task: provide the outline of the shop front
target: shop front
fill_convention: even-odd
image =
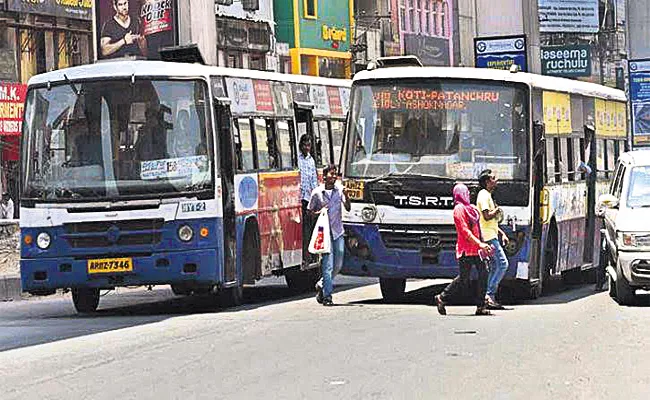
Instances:
[[[274,12],[278,41],[288,43],[292,73],[333,78],[349,78],[351,74],[351,60],[350,45],[352,37],[353,5],[351,0],[292,0],[292,7],[287,7],[276,2]]]

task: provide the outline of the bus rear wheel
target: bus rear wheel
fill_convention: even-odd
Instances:
[[[76,310],[79,313],[91,313],[95,312],[98,306],[100,297],[100,293],[99,289],[89,288],[73,288],[72,291],[73,302]]]
[[[392,302],[397,302],[403,299],[405,293],[406,279],[392,278],[380,278],[380,287],[382,295],[385,301]]]
[[[315,286],[320,278],[320,272],[318,268],[302,271],[299,267],[285,272],[285,280],[289,288],[293,291],[301,293],[315,290]]]

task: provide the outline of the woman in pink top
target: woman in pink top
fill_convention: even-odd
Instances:
[[[440,295],[435,296],[435,302],[440,315],[446,315],[445,304],[449,298],[454,296],[465,287],[470,287],[470,275],[472,266],[476,267],[478,272],[477,292],[475,296],[476,315],[489,315],[490,313],[485,304],[485,296],[488,273],[486,265],[479,255],[483,253],[489,254],[491,250],[490,245],[481,241],[481,236],[479,222],[479,210],[470,204],[470,197],[469,190],[466,185],[459,183],[453,188],[454,205],[453,215],[457,234],[456,256],[459,266],[459,274],[444,290]]]

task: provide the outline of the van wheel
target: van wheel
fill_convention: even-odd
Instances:
[[[72,291],[73,303],[77,312],[80,313],[91,313],[95,312],[98,306],[99,301],[100,297],[100,290],[92,288],[78,288],[80,289],[73,288]]]
[[[380,287],[382,295],[385,301],[392,302],[396,302],[401,301],[404,297],[405,291],[406,279],[386,278],[380,278]]]
[[[610,297],[614,299],[617,297],[616,294],[616,284],[612,277],[608,274],[607,276],[608,284],[608,292]]]
[[[635,293],[634,289],[630,286],[625,277],[619,264],[617,268],[617,277],[615,285],[616,289],[616,297],[619,305],[633,305],[635,298]]]

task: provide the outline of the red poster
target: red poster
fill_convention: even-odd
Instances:
[[[15,135],[20,135],[22,128],[22,124],[24,108],[24,103],[28,86],[18,83],[0,82],[0,136]]]
[[[327,87],[327,91],[331,115],[343,115],[343,109],[340,96],[340,92],[338,87]]]
[[[272,94],[270,82],[266,81],[258,80],[254,80],[253,82],[255,99],[256,103],[256,107],[257,111],[266,112],[273,112],[274,110],[273,96]]]
[[[142,6],[140,15],[142,23],[142,34],[146,36],[153,34],[173,30],[173,17],[172,0],[148,0]]]

